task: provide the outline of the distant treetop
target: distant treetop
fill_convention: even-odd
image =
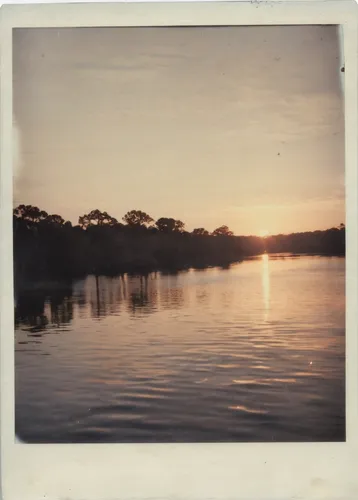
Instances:
[[[142,226],[146,227],[151,226],[154,221],[155,220],[146,213],[140,210],[132,210],[128,212],[127,212],[123,218],[122,220],[127,224],[130,226]]]
[[[212,234],[215,236],[233,236],[234,233],[225,225],[223,225],[214,230]]]
[[[209,231],[205,230],[207,229],[201,228],[195,228],[192,232],[193,235],[209,235]]]
[[[97,209],[96,210],[92,210],[89,214],[85,214],[79,218],[78,222],[80,226],[84,229],[86,229],[91,226],[113,226],[118,224],[118,220],[111,216],[106,212],[102,212]]]
[[[159,231],[167,233],[178,232],[183,232],[185,227],[185,225],[182,221],[171,218],[167,218],[163,217],[156,221],[156,225]]]

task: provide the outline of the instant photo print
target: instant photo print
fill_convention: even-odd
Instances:
[[[1,470],[3,499],[91,500],[138,499],[350,499],[358,497],[357,464],[357,11],[356,2],[344,1],[230,2],[14,5],[1,8]]]

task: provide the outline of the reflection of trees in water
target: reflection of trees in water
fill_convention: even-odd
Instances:
[[[106,315],[107,309],[107,304],[104,298],[105,293],[102,289],[102,281],[101,284],[101,289],[100,286],[99,277],[95,275],[95,279],[94,292],[91,288],[91,296],[90,300],[91,310],[92,316],[98,318],[102,316]]]
[[[73,303],[72,298],[64,297],[61,302],[50,301],[51,323],[54,325],[61,326],[62,324],[66,324],[70,323],[73,319]]]
[[[40,287],[18,292],[17,297],[15,311],[15,325],[23,324],[39,331],[45,330],[49,322],[58,326],[72,321],[73,317],[72,289],[71,285],[65,285],[54,283],[55,284],[44,285]]]
[[[121,303],[122,303],[124,290],[123,281],[123,276],[116,277],[94,276],[89,276],[86,281],[86,300],[90,307],[91,316],[97,318],[103,317],[111,314],[115,314],[119,312]]]
[[[84,280],[79,280],[74,283],[73,286],[73,298],[80,311],[86,308],[88,303],[86,295],[86,279],[82,279]]]
[[[208,302],[210,294],[206,286],[197,288],[197,284],[193,283],[193,287],[185,287],[182,281],[183,273],[151,273],[144,276],[125,274],[117,277],[95,276],[89,276],[83,280],[79,280],[71,284],[56,283],[47,285],[38,284],[17,295],[17,305],[15,311],[15,319],[16,325],[23,324],[38,329],[45,329],[50,324],[57,327],[71,323],[77,314],[81,317],[101,318],[113,314],[119,314],[122,308],[131,314],[151,314],[159,309],[179,309],[190,301],[202,305]]]
[[[184,292],[177,280],[178,280],[178,273],[172,273],[164,275],[156,273],[150,273],[146,275],[125,274],[117,277],[93,276],[87,277],[85,285],[81,288],[82,294],[78,294],[78,289],[77,292],[76,301],[89,304],[90,312],[91,316],[97,318],[103,317],[112,314],[118,314],[121,309],[122,302],[129,313],[134,314],[139,313],[150,314],[157,310],[159,306],[168,309],[182,307],[184,303]]]
[[[131,312],[136,313],[134,312],[138,309],[144,309],[148,307],[149,303],[149,299],[148,294],[146,290],[141,289],[140,291],[136,292],[132,292],[130,295],[130,300],[128,301],[130,308]]]
[[[126,293],[125,297],[127,302],[127,307],[130,313],[135,314],[138,312],[149,314],[155,311],[158,305],[157,278],[157,273],[152,273],[144,276],[128,276]]]
[[[15,324],[23,323],[31,326],[35,326],[39,324],[42,324],[45,317],[44,311],[45,305],[45,299],[46,297],[44,293],[40,291],[35,291],[27,293],[18,294],[16,303],[15,314]]]
[[[115,277],[97,276],[89,276],[76,299],[89,306],[89,310],[92,317],[99,318],[113,314],[118,314],[121,309],[121,305],[124,304],[129,312],[134,313],[140,310],[149,313],[155,309],[157,302],[156,279],[156,273],[145,276],[129,275],[128,274]]]

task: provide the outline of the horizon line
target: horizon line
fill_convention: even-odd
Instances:
[[[333,225],[333,226],[322,229],[307,230],[293,231],[289,233],[274,233],[264,230],[265,234],[236,234],[233,232],[232,236],[237,237],[255,237],[263,239],[266,239],[270,237],[285,236],[296,234],[312,233],[317,232],[323,232],[328,231],[332,229],[338,229],[346,227],[345,223],[341,223],[337,226]],[[104,210],[94,209],[89,211],[87,215],[93,211],[98,210],[102,213],[105,213],[116,220],[118,224],[124,225],[122,226],[126,227],[130,227],[130,224],[121,222],[116,218],[109,214]],[[13,207],[13,211],[17,208],[21,206],[31,206],[38,209],[43,211],[36,205],[21,203]],[[83,216],[78,216],[76,223],[69,219],[65,220],[63,218],[64,222],[70,222],[73,227],[80,226],[78,219]],[[148,226],[144,224],[141,226],[148,229],[156,227],[156,223],[160,218],[156,220],[152,219],[154,224]],[[63,217],[59,214],[52,213],[45,211],[48,216],[58,215],[62,218]],[[193,228],[191,231],[184,229],[183,233],[184,232],[192,233],[196,229],[200,227],[198,226],[197,228]],[[132,211],[144,212],[140,210],[128,210],[125,215]],[[212,231],[208,231],[208,235],[212,235],[216,228]],[[124,216],[119,220],[123,221]],[[226,226],[223,224],[217,227]],[[200,228],[204,229],[201,225]],[[174,220],[180,220],[179,218]],[[107,224],[103,224],[104,227]],[[185,228],[185,221],[184,226]]]

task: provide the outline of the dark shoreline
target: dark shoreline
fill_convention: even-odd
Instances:
[[[139,268],[129,267],[118,272],[110,273],[99,273],[91,272],[83,274],[68,275],[62,276],[46,274],[39,277],[31,277],[29,276],[24,279],[19,279],[14,281],[14,286],[15,294],[33,292],[45,290],[52,291],[62,291],[68,287],[72,286],[74,281],[83,280],[90,276],[99,277],[115,278],[125,276],[145,278],[152,274],[158,273],[162,275],[175,275],[192,270],[197,271],[204,271],[210,269],[218,269],[227,270],[232,266],[241,263],[245,261],[256,260],[265,254],[260,254],[248,256],[230,262],[209,264],[205,266],[195,266],[191,265],[173,268],[157,267]],[[265,253],[273,260],[282,260],[294,258],[309,257],[346,258],[345,254],[321,253],[287,253]]]
[[[266,237],[252,236],[236,236],[225,225],[210,234],[202,228],[196,229],[190,233],[184,230],[184,223],[171,219],[159,219],[154,227],[147,227],[143,224],[128,222],[125,226],[110,218],[108,214],[95,211],[97,224],[92,220],[87,224],[73,226],[58,216],[49,216],[35,207],[20,206],[14,212],[13,224],[14,272],[15,290],[22,289],[25,283],[32,284],[37,281],[69,281],[91,275],[116,276],[126,274],[144,276],[154,272],[175,273],[191,269],[206,269],[212,267],[227,268],[231,265],[266,253],[270,255],[279,254],[281,258],[303,255],[345,256],[345,226],[333,227],[324,231],[271,235]],[[145,216],[141,211],[133,214]],[[100,216],[105,217],[106,224]]]

